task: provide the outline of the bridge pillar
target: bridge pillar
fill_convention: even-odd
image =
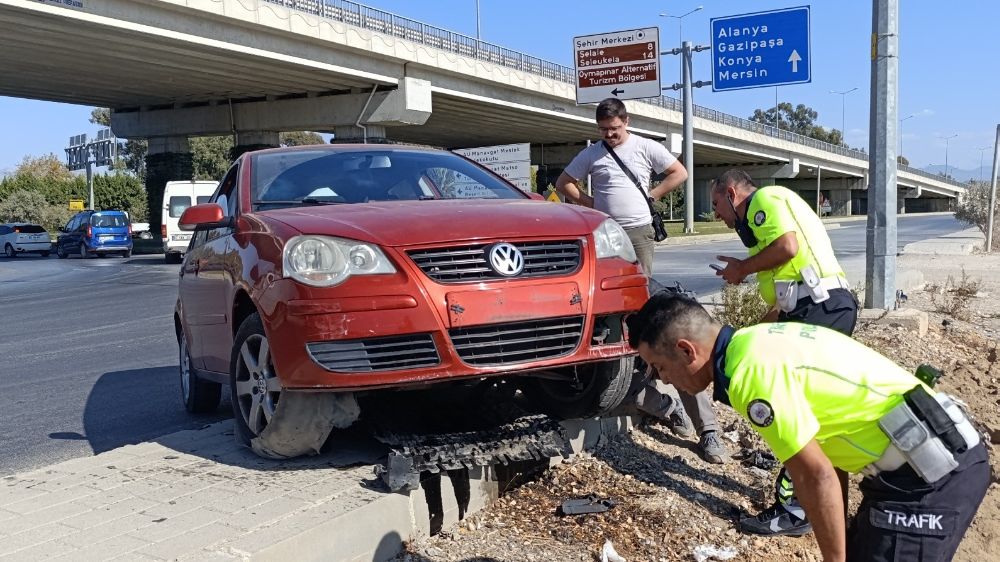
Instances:
[[[829,200],[831,207],[830,215],[835,216],[852,216],[851,207],[852,193],[851,189],[832,189],[829,193]]]
[[[586,143],[575,143],[573,144],[534,144],[530,145],[531,164],[538,166],[536,174],[538,192],[543,193],[550,184],[554,186],[560,174],[578,153],[586,147]]]
[[[280,146],[279,133],[274,131],[237,131],[236,138],[236,142],[231,155],[231,159],[234,160],[245,152],[269,148],[274,148]]]
[[[189,139],[185,136],[155,137],[148,139],[148,150],[145,158],[146,166],[146,177],[145,184],[149,217],[150,230],[156,237],[160,231],[159,225],[162,224],[162,214],[163,194],[166,182],[173,180],[188,180],[193,179],[193,159]]]

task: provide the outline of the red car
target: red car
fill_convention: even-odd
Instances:
[[[195,231],[181,269],[175,318],[183,398],[188,411],[213,411],[219,404],[222,384],[230,385],[237,438],[264,456],[287,457],[318,451],[332,429],[350,426],[361,415],[357,399],[361,393],[495,383],[498,377],[513,383],[546,412],[563,418],[594,416],[620,404],[632,380],[632,349],[628,347],[623,318],[648,300],[647,284],[625,232],[604,214],[585,208],[536,200],[474,162],[446,151],[389,145],[327,145],[263,150],[244,154],[232,165],[210,202],[188,208],[180,219],[180,228]]]

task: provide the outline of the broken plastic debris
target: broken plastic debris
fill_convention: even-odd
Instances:
[[[705,562],[709,560],[727,561],[735,557],[739,551],[734,547],[718,547],[714,545],[705,544],[694,547],[693,554],[696,562]]]
[[[616,552],[610,540],[607,539],[602,550],[601,558],[601,562],[626,562],[626,560]]]
[[[573,515],[604,512],[616,505],[615,500],[601,498],[595,494],[590,494],[585,497],[565,500],[561,505],[559,510],[562,515]]]

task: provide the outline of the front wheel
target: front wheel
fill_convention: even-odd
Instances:
[[[627,395],[633,381],[633,358],[629,356],[601,362],[565,368],[558,374],[565,375],[564,379],[532,378],[525,381],[524,390],[530,400],[543,412],[560,419],[589,418],[604,415],[619,406]]]
[[[61,245],[57,245],[56,249],[56,253],[59,259],[65,259],[69,256],[65,249]]]
[[[16,257],[17,253],[11,244],[7,243],[5,247],[5,253],[6,257],[11,258],[12,258]]]
[[[237,333],[232,354],[230,373],[231,400],[233,409],[237,440],[245,446],[250,446],[252,439],[260,436],[273,419],[281,394],[282,388],[272,363],[269,344],[259,314],[255,313],[245,319]]]

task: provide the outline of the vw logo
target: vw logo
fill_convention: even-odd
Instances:
[[[515,276],[521,273],[524,267],[524,258],[520,251],[514,246],[508,243],[500,243],[493,246],[489,252],[489,261],[492,268],[499,274],[505,276]]]

